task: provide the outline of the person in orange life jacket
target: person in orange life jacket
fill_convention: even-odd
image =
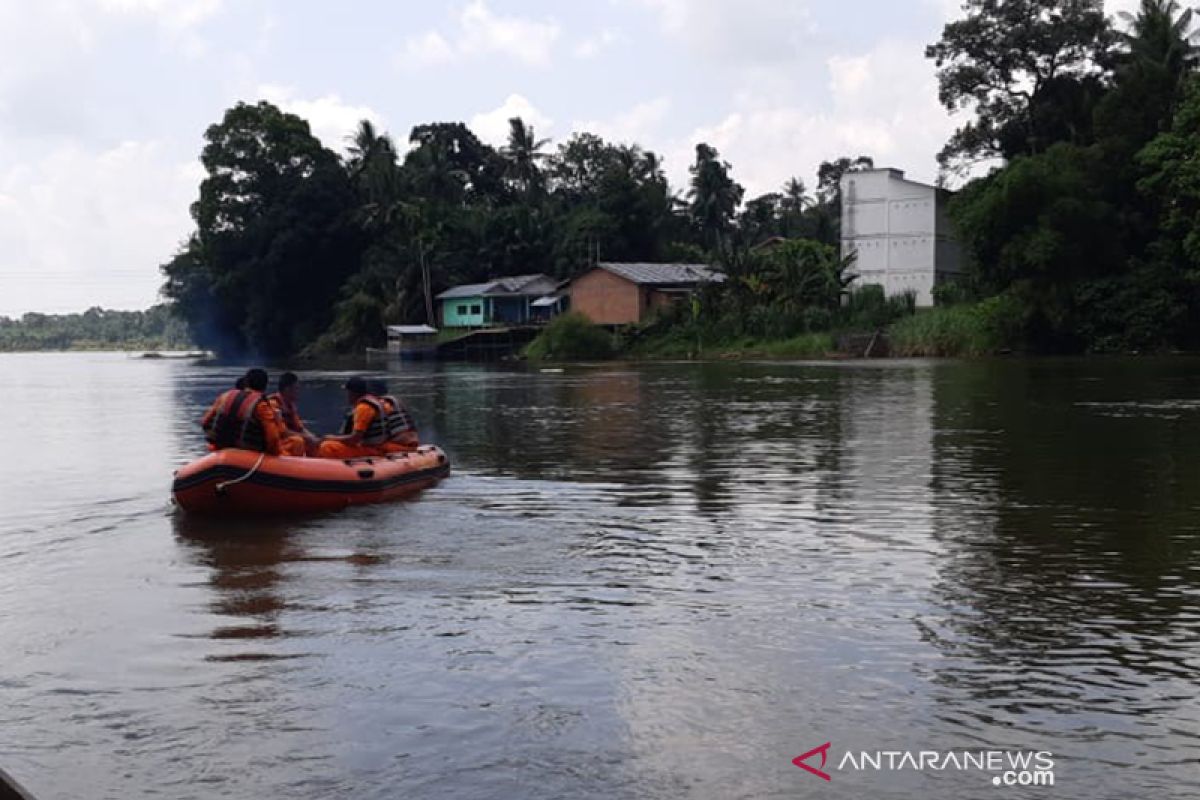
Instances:
[[[368,391],[382,402],[385,416],[385,427],[388,438],[384,445],[385,452],[409,452],[414,450],[420,445],[415,423],[408,409],[397,397],[389,394],[386,383],[382,380],[373,380],[368,383]]]
[[[245,373],[236,379],[234,386],[235,390],[242,391],[245,387]],[[213,409],[216,404],[205,413],[200,423],[206,430],[208,425],[209,416],[214,413]],[[205,447],[210,452],[214,452],[218,449],[212,441],[206,441]]]
[[[276,411],[283,425],[283,438],[292,441],[285,447],[290,450],[299,449],[301,455],[315,455],[320,439],[305,428],[298,409],[297,400],[299,391],[298,378],[294,372],[285,372],[278,379],[276,393],[270,395],[268,399]],[[297,445],[295,440],[300,440]]]
[[[344,459],[384,455],[383,446],[387,439],[382,402],[368,392],[366,381],[361,376],[350,377],[344,386],[351,409],[351,418],[348,432],[340,435],[328,436],[320,443],[317,452],[318,457]]]
[[[200,421],[212,449],[238,448],[260,451],[273,455],[280,454],[280,423],[275,412],[263,394],[268,384],[267,374],[264,370],[256,368],[248,371],[244,377],[244,388],[228,390],[217,398]]]

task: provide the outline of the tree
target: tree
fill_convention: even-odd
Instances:
[[[506,160],[506,176],[517,185],[522,194],[528,196],[543,189],[543,177],[539,164],[547,157],[541,150],[549,143],[548,139],[536,139],[532,125],[527,127],[521,118],[515,117],[509,120],[510,128],[508,142],[501,150],[501,154]]]
[[[875,166],[871,156],[860,155],[856,157],[841,157],[832,161],[821,162],[818,169],[817,203],[808,209],[806,229],[809,235],[821,242],[835,246],[840,245],[840,232],[842,205],[841,188],[842,177],[848,173],[871,169]]]
[[[1175,110],[1183,98],[1187,77],[1195,70],[1200,53],[1193,41],[1195,34],[1192,29],[1193,13],[1191,9],[1181,10],[1175,0],[1142,0],[1138,13],[1121,12],[1120,16],[1128,29],[1117,33],[1119,49],[1114,59],[1116,65],[1113,88],[1100,103],[1096,113],[1097,136],[1105,141],[1114,164],[1129,164],[1134,153],[1159,133],[1168,129]]]
[[[689,169],[692,176],[689,194],[691,201],[690,212],[694,225],[716,250],[720,250],[725,236],[731,228],[733,219],[744,193],[743,187],[730,178],[730,164],[719,160],[719,154],[716,149],[706,144],[697,144],[695,162]]]
[[[965,18],[945,25],[940,41],[927,47],[925,56],[934,60],[938,70],[940,102],[950,111],[973,110],[975,119],[959,128],[937,157],[944,168],[964,167],[974,160],[1040,153],[1060,139],[1063,131],[1072,132],[1076,143],[1086,144],[1092,109],[1101,87],[1100,80],[1108,64],[1113,37],[1100,0],[964,0]],[[1064,120],[1061,110],[1072,112]]]
[[[811,240],[800,239],[787,241],[769,249],[758,259],[755,275],[762,284],[766,293],[776,305],[786,310],[797,312],[807,308],[820,308],[831,311],[839,307],[845,290],[856,277],[847,273],[852,259],[840,257],[835,247]]]
[[[330,300],[359,265],[362,243],[350,216],[356,202],[350,181],[335,154],[323,147],[303,120],[263,101],[255,105],[237,104],[206,131],[202,161],[207,173],[191,211],[197,228],[182,251],[162,268],[168,280],[163,290],[189,325],[198,343],[227,355],[256,354],[271,357],[291,354],[318,335],[331,319]]]
[[[1125,272],[1129,259],[1126,234],[1118,208],[1106,198],[1101,150],[1060,142],[1036,156],[1018,156],[1005,168],[968,185],[953,200],[949,208],[963,244],[978,272],[975,278],[986,294],[1008,293],[1018,297],[1034,319],[1033,344],[1046,349],[1074,349],[1080,347],[1074,298],[1077,288],[1085,282],[1119,276]]]
[[[1167,198],[1159,218],[1159,239],[1156,246],[1163,261],[1189,272],[1192,280],[1200,281],[1200,78],[1193,78],[1187,86],[1186,97],[1175,117],[1171,130],[1159,135],[1138,154],[1138,163],[1145,175],[1138,187],[1143,194],[1152,199]]]
[[[405,165],[411,175],[416,193],[433,200],[462,206],[473,203],[494,203],[504,199],[506,192],[503,183],[503,163],[496,151],[482,142],[462,123],[432,123],[414,127],[410,135],[410,142],[414,146],[405,159]]]
[[[842,157],[835,160],[821,163],[818,169],[818,181],[817,194],[822,203],[841,205],[840,188],[842,177],[848,173],[872,169],[874,165],[873,157],[861,155],[854,158]]]
[[[762,242],[773,236],[781,235],[785,197],[779,193],[767,193],[747,201],[743,210],[738,219],[738,227],[744,242],[752,246]]]

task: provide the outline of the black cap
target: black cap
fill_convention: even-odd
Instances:
[[[345,389],[356,394],[367,394],[367,384],[364,378],[360,376],[353,376],[346,381],[344,385]]]

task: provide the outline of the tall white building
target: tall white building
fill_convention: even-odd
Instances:
[[[933,305],[932,290],[935,285],[960,274],[963,267],[962,253],[944,208],[950,192],[933,186],[905,179],[903,171],[887,168],[846,173],[841,180],[842,213],[841,228],[841,251],[843,256],[857,254],[851,270],[860,277],[853,285],[880,284],[889,296],[912,290],[920,307]]]

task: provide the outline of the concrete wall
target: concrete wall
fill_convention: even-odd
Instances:
[[[947,193],[928,185],[904,179],[902,172],[890,168],[845,174],[842,180],[842,255],[857,254],[852,270],[860,278],[852,285],[881,284],[889,296],[913,289],[919,306],[932,306],[932,291],[936,281],[949,279],[961,271],[962,257],[944,210]]]
[[[597,324],[627,324],[641,320],[646,298],[638,285],[603,269],[596,268],[577,278],[569,286],[570,310],[581,313]]]

